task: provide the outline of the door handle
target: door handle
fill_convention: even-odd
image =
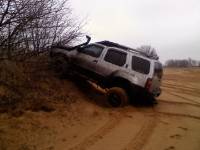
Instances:
[[[97,60],[93,60],[94,63],[97,63],[99,61]]]

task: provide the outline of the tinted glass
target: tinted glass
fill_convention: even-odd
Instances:
[[[163,69],[162,64],[158,62],[155,62],[155,71],[158,72],[162,71]]]
[[[94,57],[99,57],[101,54],[104,48],[100,46],[94,45],[91,45],[87,46],[81,50],[81,52]]]
[[[135,56],[133,56],[132,59],[132,69],[135,71],[140,72],[138,73],[148,74],[150,70],[150,62],[149,61],[139,57]]]
[[[158,76],[160,78],[162,78],[163,72],[163,68],[161,63],[157,62],[155,62],[154,74]]]
[[[119,66],[123,66],[126,62],[126,58],[127,54],[124,52],[119,51],[114,49],[109,49],[107,52],[107,53],[104,59],[106,61]]]

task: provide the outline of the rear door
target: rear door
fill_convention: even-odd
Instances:
[[[136,55],[132,55],[131,74],[133,74],[137,79],[136,81],[138,82],[135,84],[142,86],[140,87],[144,87],[146,83],[147,78],[148,79],[150,72],[150,68],[151,62],[148,60],[143,58]]]

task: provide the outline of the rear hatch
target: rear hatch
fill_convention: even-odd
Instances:
[[[161,63],[159,62],[155,62],[154,67],[154,72],[152,80],[151,91],[155,96],[159,96],[161,92],[161,87],[160,89],[161,84],[161,80],[163,75],[163,67]]]

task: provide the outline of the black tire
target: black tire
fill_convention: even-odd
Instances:
[[[67,76],[69,74],[69,70],[70,66],[68,59],[63,56],[57,55],[59,56],[55,56],[52,58],[52,62],[51,62],[53,69],[59,77],[63,78]]]
[[[122,88],[118,87],[113,87],[109,89],[107,93],[107,96],[108,102],[111,106],[116,107],[122,107],[126,105],[128,103],[129,99],[127,92]]]

